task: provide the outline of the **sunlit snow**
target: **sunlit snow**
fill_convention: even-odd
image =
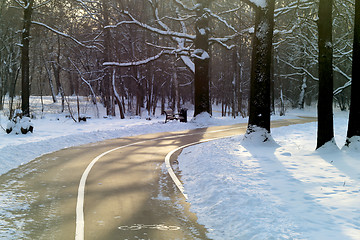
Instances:
[[[199,223],[204,224],[208,231],[209,238],[220,239],[359,239],[360,233],[360,160],[359,145],[354,146],[350,149],[339,150],[345,142],[347,123],[347,113],[337,111],[335,115],[335,125],[336,141],[340,148],[327,148],[315,152],[316,140],[316,123],[312,123],[272,129],[273,144],[255,145],[256,139],[243,140],[243,136],[214,141],[185,149],[179,159],[179,167],[183,183],[191,205],[191,210],[197,214]],[[219,109],[215,107],[211,118],[208,114],[201,114],[195,119],[191,119],[193,111],[189,109],[189,123],[171,122],[164,125],[164,117],[158,114],[149,121],[144,118],[128,116],[124,121],[117,118],[96,118],[92,105],[81,105],[82,112],[93,117],[86,122],[76,123],[64,114],[50,113],[38,114],[37,119],[33,119],[34,133],[23,135],[7,134],[3,131],[0,132],[0,175],[43,154],[64,148],[107,139],[157,132],[182,130],[217,125],[227,125],[242,122],[246,123],[248,119],[225,117],[220,117]],[[0,238],[9,239],[19,239],[22,235],[21,230],[25,222],[10,222],[6,219],[14,219],[12,209],[21,209],[28,208],[31,200],[24,191],[24,196],[15,196],[10,191],[0,195]],[[293,118],[299,115],[316,116],[315,109],[303,111],[288,112],[286,118]],[[1,125],[5,127],[6,121],[5,116],[1,115]],[[32,104],[39,100],[32,98]],[[99,117],[104,113],[100,108]],[[276,115],[273,119],[281,118]]]

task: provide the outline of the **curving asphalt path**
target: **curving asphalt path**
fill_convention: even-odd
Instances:
[[[11,193],[19,198],[19,202],[29,202],[27,207],[10,210],[15,218],[2,220],[10,224],[17,224],[21,223],[19,227],[24,234],[23,239],[74,239],[78,240],[99,239],[103,240],[120,239],[206,239],[206,228],[198,223],[195,215],[189,211],[189,205],[186,201],[181,191],[181,182],[173,184],[180,175],[176,168],[164,165],[164,159],[168,155],[169,165],[176,161],[177,155],[182,146],[245,133],[247,123],[229,126],[213,127],[177,132],[151,134],[105,141],[62,150],[51,154],[45,155],[4,175],[0,176],[0,194]],[[316,121],[315,117],[289,120],[274,121],[271,127],[277,127]],[[168,170],[173,172],[173,176],[169,175]],[[0,224],[0,239],[2,229]],[[172,152],[171,156],[167,154]]]

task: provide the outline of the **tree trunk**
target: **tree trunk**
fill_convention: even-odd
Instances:
[[[333,68],[332,64],[333,60],[332,33],[332,12],[333,0],[320,0],[319,9],[319,18],[318,22],[319,38],[318,44],[319,46],[319,85],[318,108],[318,122],[317,145],[316,150],[334,139],[333,120]]]
[[[352,74],[351,97],[350,111],[349,118],[347,136],[347,140],[346,144],[348,147],[351,143],[350,138],[356,136],[360,136],[360,96],[359,91],[360,93],[360,73],[356,68],[360,66],[360,0],[355,0],[355,21],[354,32],[353,53]]]
[[[106,109],[106,112],[107,116],[115,116],[115,109],[112,98],[113,93],[113,89],[111,86],[111,74],[110,69],[106,68],[105,69],[105,75],[103,81],[103,87],[102,92],[103,90],[104,105]],[[104,29],[104,62],[109,62],[111,59],[111,33],[109,28]],[[107,0],[103,1],[103,12],[102,12],[104,19],[103,27],[109,25],[109,15],[107,1],[105,1]]]
[[[143,86],[141,82],[140,82],[137,84],[138,86],[136,98],[136,115],[140,116],[141,118],[142,109],[144,106],[144,91]],[[138,79],[140,79],[139,73],[138,75]]]
[[[161,99],[161,114],[163,114],[165,110],[165,94],[163,89],[162,88]]]
[[[10,120],[13,116],[13,106],[15,94],[15,90],[16,86],[20,71],[20,67],[19,67],[16,72],[16,76],[15,77],[10,84],[10,89],[9,94],[10,100],[9,109],[10,115],[9,113],[9,118]]]
[[[210,94],[209,87],[210,83],[209,68],[209,44],[208,40],[209,36],[209,15],[206,11],[210,4],[211,0],[198,0],[198,4],[196,9],[196,13],[197,17],[195,27],[196,31],[195,48],[196,49],[193,54],[195,66],[195,107],[194,116],[195,116],[203,112],[207,112],[211,114]]]
[[[253,42],[253,47],[251,77],[250,95],[249,118],[247,134],[253,133],[255,126],[265,129],[270,133],[270,103],[271,65],[272,44],[274,21],[274,10],[275,0],[266,0],[267,6],[263,8],[259,7],[256,8],[255,25],[255,30]]]
[[[275,115],[276,114],[275,109],[275,67],[274,48],[272,45],[272,58],[270,70],[270,77],[271,75],[270,84],[270,113],[271,115]]]
[[[24,3],[25,6],[24,11],[23,25],[22,40],[21,64],[22,82],[22,90],[21,94],[22,100],[22,110],[24,116],[30,116],[30,77],[29,71],[30,65],[29,53],[30,37],[30,33],[31,21],[33,9],[33,0],[25,0]]]
[[[174,112],[176,113],[180,112],[180,104],[179,87],[179,83],[177,71],[176,60],[175,58],[173,65],[174,63],[173,72],[173,78],[174,94],[175,94],[174,99]]]
[[[48,80],[51,93],[53,101],[54,104],[55,102],[56,104],[57,100],[54,87],[53,84],[53,82],[51,72],[44,57],[42,57],[42,58],[44,65],[45,68],[48,76]]]
[[[298,108],[300,109],[304,109],[305,100],[305,96],[307,87],[307,77],[305,73],[304,72],[303,78],[303,82],[301,86],[301,90],[298,103]]]
[[[57,88],[58,93],[60,93],[62,101],[62,105],[61,112],[64,112],[65,106],[65,95],[64,90],[61,83],[60,76],[60,69],[61,71],[60,64],[60,58],[61,50],[60,37],[58,36],[58,50],[56,59],[57,60],[53,59],[52,64],[52,69],[53,67],[55,81]]]
[[[115,80],[116,76],[116,72],[114,68],[113,70],[112,77],[112,85],[115,98],[118,105],[120,116],[121,119],[125,119],[123,108],[120,96],[117,91],[116,88]]]

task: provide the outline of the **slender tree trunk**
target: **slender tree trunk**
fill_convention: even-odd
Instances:
[[[317,149],[321,147],[328,142],[332,141],[334,139],[333,120],[333,63],[332,65],[333,60],[332,33],[332,12],[333,0],[320,0],[319,9],[319,18],[318,22],[319,38],[318,44],[319,46],[319,85],[318,108],[318,122],[317,145]]]
[[[45,68],[48,76],[48,80],[49,84],[52,97],[53,101],[54,104],[55,102],[56,104],[57,100],[54,87],[52,77],[51,70],[50,70],[48,65],[47,64],[46,60],[42,57],[44,65]]]
[[[16,72],[16,75],[12,82],[10,84],[10,89],[9,94],[10,100],[9,109],[10,115],[9,113],[9,118],[10,120],[13,116],[13,106],[15,94],[15,90],[16,86],[20,71],[20,67],[19,67]]]
[[[351,97],[350,111],[348,127],[347,136],[347,140],[346,144],[348,147],[351,143],[350,137],[351,138],[355,136],[360,136],[360,77],[360,73],[356,68],[360,66],[360,0],[355,0],[355,21],[354,32],[353,53],[352,74]]]
[[[298,108],[300,109],[304,109],[305,100],[305,96],[307,87],[307,77],[305,73],[304,73],[303,77],[303,81],[301,86],[301,90],[298,103]]]
[[[24,11],[23,25],[22,40],[21,66],[22,80],[22,90],[21,94],[22,100],[22,109],[24,116],[29,116],[30,114],[30,61],[29,57],[30,41],[30,35],[31,21],[33,9],[33,0],[25,0],[24,3],[25,6]]]
[[[60,58],[61,50],[60,37],[58,36],[58,49],[56,60],[56,62],[54,58],[52,62],[52,69],[53,67],[55,81],[57,88],[58,93],[60,93],[62,101],[62,105],[61,112],[64,112],[65,106],[65,95],[64,90],[61,83],[60,76]]]
[[[165,96],[164,91],[162,88],[161,99],[161,114],[163,114],[165,110]]]
[[[270,70],[270,77],[271,75],[270,84],[270,113],[271,115],[275,115],[276,114],[275,109],[275,65],[274,48],[272,45],[272,58]]]
[[[195,116],[203,112],[208,112],[210,115],[212,112],[211,110],[209,84],[210,86],[209,65],[210,58],[209,55],[209,25],[209,15],[206,11],[210,4],[211,0],[197,0],[198,3],[196,11],[197,17],[195,26],[196,32],[195,47],[196,49],[194,53],[193,53],[195,65],[195,107],[194,116]]]
[[[116,77],[116,73],[115,69],[113,69],[112,78],[112,84],[113,90],[115,97],[116,100],[118,105],[120,116],[121,119],[125,119],[123,108],[121,101],[120,95],[118,93],[116,89],[115,79]]]
[[[283,91],[282,86],[281,84],[280,91],[280,114],[279,112],[280,116],[285,116],[285,107],[284,102]]]
[[[174,112],[177,113],[180,111],[180,104],[179,87],[179,82],[178,77],[176,64],[176,60],[174,60],[173,74],[173,83],[175,96],[174,97]]]
[[[248,128],[247,133],[249,134],[253,132],[255,126],[265,129],[270,133],[270,101],[271,103],[270,95],[271,77],[272,45],[274,21],[274,10],[275,0],[266,0],[267,6],[263,8],[259,7],[256,8],[255,25],[255,30],[253,42],[253,47],[251,77],[250,97],[249,116]]]
[[[141,82],[140,82],[137,84],[138,86],[136,98],[136,115],[140,116],[141,118],[141,113],[142,113],[141,111],[144,106],[144,91],[143,86]],[[139,72],[138,73],[138,79],[140,79]]]

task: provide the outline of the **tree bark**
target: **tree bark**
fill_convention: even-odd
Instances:
[[[303,81],[301,86],[301,90],[298,103],[298,108],[300,109],[304,109],[305,100],[305,96],[307,87],[307,77],[305,73],[303,76]]]
[[[360,104],[359,106],[360,100],[360,73],[356,68],[360,66],[360,0],[355,0],[355,21],[354,30],[353,51],[352,74],[351,95],[351,99],[349,119],[348,126],[347,136],[347,140],[346,144],[348,147],[351,143],[349,139],[355,136],[360,136]]]
[[[271,67],[272,44],[274,23],[274,12],[275,0],[266,0],[267,6],[263,8],[259,7],[256,8],[255,25],[255,30],[253,42],[253,47],[251,77],[250,96],[248,129],[247,133],[249,134],[254,131],[254,127],[259,127],[265,129],[270,133],[270,114],[271,112],[270,105]]]
[[[198,0],[196,12],[197,17],[195,27],[196,32],[195,47],[195,52],[193,53],[195,66],[195,106],[194,117],[203,112],[207,112],[212,115],[210,100],[210,94],[209,87],[210,83],[209,68],[209,30],[209,15],[207,11],[211,1],[209,0]]]
[[[334,139],[333,120],[333,57],[332,34],[332,12],[333,0],[320,0],[319,9],[318,29],[319,33],[318,45],[319,47],[319,85],[318,108],[318,116],[317,149]]]
[[[23,2],[25,3],[24,13],[23,23],[22,42],[21,64],[22,82],[22,90],[21,94],[22,100],[22,110],[24,116],[30,116],[30,105],[29,101],[30,97],[30,70],[29,48],[30,42],[30,33],[31,21],[33,9],[33,0],[27,0]]]
[[[104,99],[104,105],[106,109],[106,112],[107,116],[115,116],[115,109],[112,98],[113,94],[113,90],[111,82],[111,73],[110,69],[106,68],[103,70],[105,71],[105,75],[103,81],[103,90],[102,88]],[[111,59],[111,33],[109,28],[104,29],[104,62],[109,62]],[[103,7],[102,12],[104,20],[103,24],[104,26],[102,27],[109,25],[109,18],[108,5],[106,0],[104,1],[103,2]]]
[[[113,70],[112,77],[112,85],[115,98],[118,105],[120,116],[121,119],[125,119],[125,117],[122,104],[120,96],[117,91],[116,88],[115,80],[116,76],[116,72],[114,68]]]
[[[56,60],[55,57],[52,61],[52,66],[54,73],[55,82],[57,87],[57,92],[60,93],[62,101],[62,105],[61,112],[64,112],[65,108],[65,93],[63,87],[61,83],[60,76],[61,67],[60,66],[60,59],[61,49],[60,38],[58,35],[58,46]]]

